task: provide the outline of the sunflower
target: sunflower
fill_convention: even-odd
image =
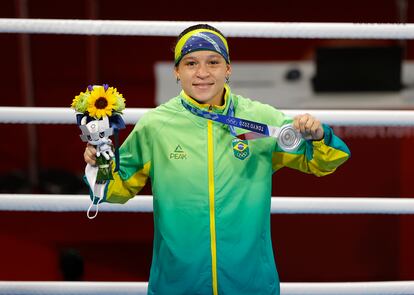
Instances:
[[[87,110],[90,116],[99,119],[105,116],[111,116],[116,102],[116,97],[113,91],[112,86],[106,89],[102,86],[94,86],[92,90],[88,99],[88,106]]]

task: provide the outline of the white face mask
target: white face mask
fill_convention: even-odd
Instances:
[[[99,209],[99,202],[101,199],[97,197],[96,199],[95,197],[95,202],[93,201],[91,201],[91,203],[87,211],[87,215],[88,219],[93,219],[98,215]],[[91,215],[91,210],[94,206],[95,205],[96,205],[95,209],[95,214],[93,215]],[[96,201],[96,204],[95,203]]]
[[[106,181],[103,183],[96,183],[96,179],[98,171],[98,167],[87,164],[85,168],[85,175],[93,194],[93,198],[87,211],[87,217],[90,219],[94,219],[97,215],[99,211],[99,204],[102,202],[105,191],[108,181]],[[91,216],[91,212],[93,207],[95,207],[95,214]]]

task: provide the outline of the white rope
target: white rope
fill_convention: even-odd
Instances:
[[[410,295],[414,294],[414,281],[396,281],[392,282],[357,282],[335,283],[281,283],[281,295],[398,295]]]
[[[310,113],[326,124],[333,125],[350,126],[355,125],[376,126],[380,125],[389,126],[414,126],[414,111],[404,110],[312,110],[281,110],[287,115],[292,117],[298,114]],[[76,122],[74,109],[66,108],[40,107],[0,107],[0,123],[35,124],[73,124]],[[142,116],[146,112],[151,109],[145,108],[129,108],[124,111],[124,119],[127,124],[135,124]]]
[[[302,197],[272,197],[271,202],[271,213],[276,214],[383,214],[414,214],[414,198],[354,198]],[[33,195],[17,194],[0,194],[0,211],[40,211],[63,212],[85,212],[91,202],[88,195],[47,195],[37,194]],[[114,204],[104,203],[99,205],[99,211],[114,212],[153,212],[152,196],[139,195],[124,204]]]
[[[147,294],[147,282],[49,282],[33,282],[27,281],[23,282],[15,281],[0,281],[0,295],[28,295],[39,294],[46,295],[93,295],[97,294],[102,295],[142,295]],[[281,283],[281,295],[373,295],[410,295],[414,294],[414,281],[394,281],[392,282],[357,282],[335,283]]]
[[[281,38],[327,38],[350,39],[414,39],[414,24],[342,23],[295,23],[261,22],[207,22],[222,31],[226,36],[233,37]],[[199,23],[205,23],[205,21],[198,22],[156,21],[126,21],[104,20],[83,20],[61,19],[26,19],[4,18],[0,20],[0,33],[30,33],[55,34],[100,35],[122,35],[145,36],[176,36],[187,27]]]
[[[92,295],[96,294],[103,295],[146,295],[148,282],[122,282],[117,283],[113,282],[34,282],[26,281],[22,282],[16,281],[0,281],[0,295],[80,295]]]

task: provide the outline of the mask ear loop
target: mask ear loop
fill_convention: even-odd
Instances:
[[[99,209],[99,199],[98,197],[94,197],[94,199],[91,203],[87,211],[87,215],[88,219],[92,220],[93,219],[98,215]],[[90,213],[90,212],[94,205],[97,205],[96,206],[95,214],[92,217]],[[96,204],[95,203],[95,199],[97,199],[97,200]]]

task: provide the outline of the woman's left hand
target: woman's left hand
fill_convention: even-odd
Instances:
[[[302,135],[304,139],[311,140],[319,140],[323,139],[324,135],[324,130],[323,130],[321,122],[311,115],[307,113],[295,116],[294,119],[293,124],[294,128],[298,130]]]

